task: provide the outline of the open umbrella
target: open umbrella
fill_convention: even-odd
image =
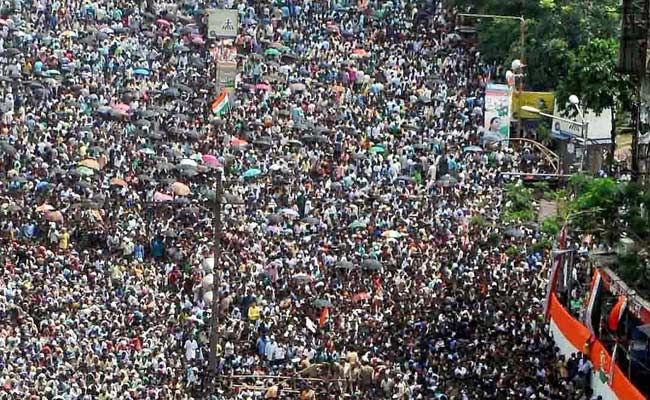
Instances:
[[[151,73],[149,69],[145,68],[136,68],[133,72],[134,75],[139,76],[149,76]]]
[[[82,165],[79,165],[76,170],[79,175],[82,176],[90,176],[94,175],[94,172],[95,170]]]
[[[46,211],[44,215],[46,220],[52,222],[57,222],[62,223],[63,221],[63,216],[61,212],[59,211]]]
[[[457,179],[449,175],[445,175],[438,180],[437,183],[444,187],[450,187],[458,183]]]
[[[279,224],[283,222],[283,219],[281,215],[277,214],[268,214],[266,218],[269,223],[272,224]]]
[[[484,150],[479,146],[467,146],[463,148],[464,153],[465,152],[481,152]]]
[[[306,90],[306,85],[303,83],[294,83],[289,85],[290,90],[291,90],[295,92],[302,92]]]
[[[217,167],[222,166],[222,164],[218,159],[216,156],[207,154],[203,154],[205,155],[202,155],[202,160],[204,164]]]
[[[242,176],[244,178],[250,178],[258,176],[263,172],[259,169],[255,168],[251,168],[244,172]]]
[[[274,48],[269,48],[263,53],[267,56],[276,56],[280,55],[280,51]]]
[[[4,153],[9,155],[12,156],[16,154],[17,153],[17,149],[12,145],[6,142],[0,142],[0,153]]]
[[[520,229],[516,228],[510,228],[505,231],[504,230],[504,235],[507,236],[515,238],[520,238],[524,236],[524,232]]]
[[[53,211],[56,209],[52,205],[43,203],[45,204],[43,204],[35,208],[37,209],[34,209],[38,212],[46,212]]]
[[[355,268],[353,267],[355,267],[353,263],[349,261],[340,261],[336,263],[336,268],[350,270]]]
[[[312,225],[317,225],[321,223],[320,219],[313,217],[306,217],[301,220],[301,222]]]
[[[160,26],[168,27],[170,26],[170,22],[164,19],[161,18],[156,20],[156,24],[158,24]]]
[[[313,306],[319,308],[332,307],[332,305],[331,301],[327,299],[319,298],[320,299],[315,299],[312,303]]]
[[[125,188],[129,187],[128,186],[128,184],[124,179],[120,178],[112,178],[110,182],[111,185],[119,186]]]
[[[233,138],[232,140],[231,138],[230,145],[233,146],[247,146],[248,144],[248,142],[242,139],[237,138]]]
[[[289,208],[285,208],[280,210],[280,213],[284,215],[290,216],[296,218],[300,216],[300,215],[296,210]]]
[[[364,269],[371,270],[377,270],[381,269],[381,262],[375,259],[364,259],[361,265]]]
[[[171,185],[171,189],[176,195],[181,196],[185,196],[191,193],[190,188],[186,185],[180,182],[176,182]]]
[[[401,176],[397,177],[397,180],[407,182],[414,182],[414,178],[411,178],[413,177],[402,175],[404,176]]]
[[[85,159],[78,164],[81,166],[82,166],[95,170],[99,170],[100,168],[98,161],[88,158],[89,159]]]
[[[384,238],[400,238],[404,235],[402,233],[394,230],[383,231],[382,236]]]
[[[305,273],[299,273],[292,276],[292,279],[298,282],[303,282],[301,283],[308,282],[309,282],[313,280],[313,278],[309,275]]]
[[[169,195],[160,192],[156,192],[153,197],[154,202],[163,202],[172,201],[173,199],[173,197]]]
[[[224,193],[223,198],[227,204],[234,205],[239,205],[244,204],[244,200],[240,197],[236,195],[229,193]]]
[[[369,152],[372,153],[383,153],[385,152],[385,148],[382,146],[376,145],[378,146],[373,146],[368,149]]]
[[[357,229],[366,228],[367,224],[365,222],[358,220],[357,220],[348,225],[349,230],[350,229]]]

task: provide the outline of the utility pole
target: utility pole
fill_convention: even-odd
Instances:
[[[457,16],[479,19],[483,18],[497,20],[514,20],[519,21],[520,27],[519,31],[520,53],[519,58],[520,66],[520,72],[516,75],[518,78],[518,84],[515,85],[518,93],[520,108],[521,106],[521,99],[524,88],[524,81],[525,75],[523,71],[525,66],[525,44],[526,22],[525,18],[521,16],[498,15],[484,14],[458,13]],[[518,137],[523,137],[523,127],[521,115],[519,114],[517,132]]]
[[[220,255],[221,255],[221,234],[222,230],[221,211],[222,183],[222,170],[216,169],[216,184],[214,205],[214,238],[213,273],[214,279],[212,291],[212,306],[210,322],[210,331],[208,369],[206,376],[206,398],[211,399],[215,392],[215,386],[217,378],[217,347],[219,343],[218,326],[219,328],[219,289],[221,282]]]

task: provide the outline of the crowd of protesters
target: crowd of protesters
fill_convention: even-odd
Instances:
[[[579,377],[590,367],[576,358],[559,360],[544,323],[542,307],[546,271],[544,255],[534,251],[539,232],[516,226],[524,235],[508,235],[500,220],[506,171],[545,168],[528,150],[490,143],[483,130],[483,96],[490,69],[454,30],[453,19],[438,1],[240,1],[222,6],[239,11],[240,32],[234,40],[217,42],[203,36],[205,5],[190,1],[166,5],[117,1],[14,0],[0,9],[0,72],[0,399],[205,399],[212,303],[218,296],[217,399],[287,398],[500,399],[590,399]],[[214,262],[215,198],[222,204],[221,250]],[[237,64],[238,74],[229,83],[216,60],[227,56]],[[228,102],[215,100],[232,83]]]

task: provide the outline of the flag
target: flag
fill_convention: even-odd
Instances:
[[[324,307],[321,313],[318,326],[319,328],[323,328],[327,322],[328,321],[329,313],[328,307]]]
[[[558,279],[559,269],[563,257],[565,257],[562,253],[555,256],[546,289],[546,294],[544,306],[544,312],[546,320],[550,320],[550,308],[551,296],[555,291]],[[487,292],[487,284],[486,286],[484,295]]]
[[[230,106],[228,92],[224,90],[218,97],[211,105],[211,109],[214,114],[220,116],[224,115],[228,111]]]
[[[616,363],[616,359],[618,348],[618,340],[615,344],[612,354],[610,363],[609,376],[609,382],[613,381],[613,377],[615,370]]]
[[[599,270],[595,269],[594,275],[592,279],[591,288],[589,297],[589,301],[586,308],[585,313],[585,320],[587,327],[594,336],[596,333],[593,322],[594,308],[596,306],[596,302],[602,287],[602,278]],[[598,315],[598,313],[595,314]]]
[[[616,332],[618,329],[618,325],[626,309],[627,303],[627,298],[624,296],[619,296],[619,297],[616,303],[613,307],[609,314],[608,319],[608,327],[612,332]]]

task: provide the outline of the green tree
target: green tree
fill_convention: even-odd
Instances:
[[[557,87],[556,98],[560,106],[568,104],[568,99],[571,94],[579,95],[585,109],[590,109],[598,114],[611,107],[612,112],[612,124],[611,137],[612,143],[608,157],[608,167],[612,165],[616,139],[616,119],[617,111],[624,107],[628,107],[634,96],[634,88],[629,77],[617,73],[618,55],[618,42],[614,39],[593,39],[569,54],[569,68],[566,76]]]

